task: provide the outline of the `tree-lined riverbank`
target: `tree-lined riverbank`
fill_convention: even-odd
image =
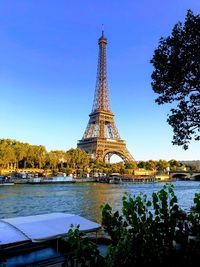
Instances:
[[[71,149],[67,151],[57,150],[48,152],[44,146],[40,145],[33,145],[10,139],[0,139],[0,174],[8,174],[14,172],[27,172],[37,173],[45,176],[52,175],[57,175],[58,172],[62,172],[68,175],[72,174],[77,177],[95,176],[95,174],[102,173],[106,174],[117,173],[124,175],[151,175],[157,172],[167,172],[167,170],[196,170],[198,167],[194,165],[188,165],[173,159],[169,161],[163,160],[153,161],[155,160],[113,163],[112,164],[93,159],[84,151],[80,149]]]

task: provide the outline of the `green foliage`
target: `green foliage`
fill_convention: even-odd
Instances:
[[[194,206],[192,207],[191,208],[188,218],[190,226],[191,231],[193,235],[198,236],[200,237],[200,193],[195,193],[194,202]]]
[[[48,167],[52,169],[61,169],[67,165],[68,168],[71,168],[85,170],[89,165],[90,158],[88,154],[84,151],[80,149],[72,149],[66,152],[61,150],[47,152],[45,147],[41,145],[31,145],[27,143],[23,143],[12,139],[0,139],[0,165],[16,164],[16,168],[20,167],[21,168],[44,168]]]
[[[114,245],[119,241],[121,234],[123,231],[123,229],[126,224],[124,225],[122,219],[123,219],[122,216],[120,216],[118,211],[116,211],[113,215],[112,210],[112,208],[108,205],[110,204],[106,204],[102,206],[102,224],[105,228],[105,229],[111,237]]]
[[[89,166],[90,157],[84,150],[77,148],[75,149],[69,149],[71,150],[67,151],[68,161],[68,166],[71,168],[76,169],[80,168],[78,169],[84,170],[88,168]]]
[[[170,166],[170,169],[174,170],[178,170],[182,165],[179,161],[173,160],[168,162],[164,160],[155,161],[151,160],[147,161],[140,161],[139,163],[133,162],[123,162],[111,164],[105,163],[101,161],[91,159],[89,155],[84,151],[78,148],[74,149],[70,149],[69,151],[55,150],[47,152],[45,147],[41,145],[31,145],[27,143],[23,143],[12,139],[0,139],[0,167],[4,168],[11,164],[15,165],[15,168],[39,168],[45,169],[49,168],[52,170],[60,171],[64,172],[68,174],[75,174],[81,176],[87,176],[88,171],[92,176],[96,173],[104,173],[108,174],[117,173],[123,174],[132,175],[135,169],[142,168],[148,170],[153,170],[166,171],[166,167]]]
[[[66,152],[65,152],[61,150],[56,150],[54,151],[50,151],[48,154],[47,159],[48,157],[48,162],[51,169],[54,169],[58,168],[59,164],[62,165],[64,161],[65,162],[66,162],[68,157],[67,156]]]
[[[180,162],[176,160],[173,159],[168,162],[171,170],[178,170],[179,168],[183,166],[184,165]]]
[[[188,215],[179,208],[176,197],[174,193],[173,185],[167,183],[159,192],[153,193],[151,199],[147,199],[146,195],[141,193],[136,196],[132,196],[126,192],[122,199],[122,206],[121,215],[118,211],[114,212],[108,203],[102,206],[102,224],[112,239],[112,243],[108,248],[106,258],[100,257],[97,245],[91,242],[84,233],[80,232],[79,225],[75,227],[71,224],[71,228],[68,232],[68,241],[70,248],[72,261],[70,267],[73,264],[75,259],[79,266],[123,267],[134,266],[197,266],[193,265],[200,256],[197,247],[190,246],[188,240],[188,230],[185,225],[188,219],[193,234],[200,235],[200,194],[195,194],[194,201],[194,205]],[[181,250],[177,252],[175,244],[181,245]]]
[[[107,266],[145,266],[153,264],[163,264],[171,261],[174,255],[174,251],[173,242],[176,238],[176,228],[179,224],[179,233],[184,234],[180,218],[182,212],[177,203],[177,199],[174,193],[172,185],[166,185],[157,193],[152,193],[152,201],[148,200],[146,195],[140,194],[137,196],[132,196],[129,194],[125,194],[122,201],[123,203],[122,212],[121,216],[118,212],[113,213],[111,207],[107,204],[102,207],[102,223],[105,229],[111,237],[113,241],[112,245],[110,245],[106,258]]]
[[[187,149],[191,139],[200,140],[200,66],[200,15],[194,15],[191,10],[188,10],[184,24],[179,22],[174,27],[171,35],[166,38],[161,38],[158,47],[154,52],[151,62],[154,66],[154,70],[152,74],[152,87],[155,93],[160,94],[156,101],[159,104],[176,102],[177,106],[171,109],[171,114],[168,118],[168,123],[173,127],[174,134],[172,144],[181,145],[185,149]]]
[[[138,163],[138,167],[143,169],[150,170],[166,171],[166,169],[169,165],[169,164],[166,160],[162,160],[156,161],[150,160],[148,161],[141,161]]]
[[[84,233],[79,230],[80,226],[74,227],[72,224],[71,227],[68,232],[67,236],[68,238],[68,242],[70,246],[70,250],[71,250],[73,254],[72,257],[73,259],[74,257],[79,265],[78,266],[84,267],[88,266],[92,267],[93,266],[102,267],[103,263],[103,259],[100,257],[99,252],[96,245],[88,239]]]
[[[137,163],[135,162],[126,162],[124,165],[126,169],[128,169],[135,170],[137,167]]]
[[[167,161],[165,160],[159,160],[156,165],[157,170],[161,171],[165,171],[166,169],[169,165]]]
[[[71,168],[66,168],[66,174],[69,175],[73,173],[73,169]]]

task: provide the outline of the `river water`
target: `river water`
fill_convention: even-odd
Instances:
[[[76,214],[100,223],[101,221],[101,211],[100,206],[105,203],[109,203],[115,210],[121,208],[121,200],[124,193],[127,192],[136,195],[141,192],[145,194],[150,198],[152,193],[160,190],[165,183],[156,183],[134,184],[130,183],[124,184],[114,184],[92,183],[79,183],[77,184],[73,184],[33,185],[25,184],[9,186],[0,186],[0,218],[7,218],[19,216],[25,216],[45,213],[58,212],[63,212]],[[180,207],[188,211],[192,205],[195,192],[200,193],[200,182],[190,181],[177,181],[172,182],[176,196],[177,196]]]

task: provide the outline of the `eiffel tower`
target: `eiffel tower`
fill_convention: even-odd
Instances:
[[[104,31],[102,31],[102,36],[98,39],[99,50],[98,65],[96,85],[95,93],[92,111],[89,116],[90,118],[86,129],[82,139],[78,141],[77,147],[84,150],[93,157],[92,158],[101,160],[105,162],[110,162],[111,156],[115,154],[122,158],[125,161],[135,161],[134,159],[126,147],[125,141],[121,139],[114,121],[114,115],[111,110],[109,100],[107,78],[106,51],[107,40],[104,35]]]

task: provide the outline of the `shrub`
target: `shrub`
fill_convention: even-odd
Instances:
[[[102,207],[102,223],[105,229],[111,237],[113,241],[112,245],[109,246],[106,258],[107,266],[145,266],[155,264],[163,264],[170,263],[174,257],[175,250],[174,247],[174,241],[177,237],[177,232],[179,236],[185,236],[183,224],[181,217],[183,215],[183,211],[179,208],[175,194],[172,185],[166,185],[158,192],[152,194],[152,201],[148,200],[146,194],[140,194],[137,196],[132,196],[129,194],[125,194],[122,200],[123,204],[121,216],[118,211],[113,213],[111,207],[107,204]]]
[[[87,238],[85,233],[81,232],[79,229],[80,225],[76,226],[75,228],[72,224],[69,230],[67,235],[68,241],[69,246],[72,253],[70,259],[71,257],[71,263],[74,267],[74,263],[75,261],[78,265],[77,266],[85,267],[87,266],[91,267],[94,266],[98,267],[103,267],[104,263],[103,259],[104,258],[100,257],[99,251],[96,244],[91,241]]]
[[[101,258],[96,244],[92,243],[85,235],[79,231],[79,225],[76,229],[72,226],[68,233],[68,240],[73,256],[77,261],[80,266],[122,267],[139,266],[196,266],[195,263],[198,262],[200,255],[200,243],[188,242],[188,235],[192,233],[200,237],[200,194],[195,194],[194,201],[194,205],[188,215],[178,206],[177,198],[174,193],[173,185],[169,184],[163,186],[162,190],[152,194],[152,199],[147,199],[147,195],[141,193],[135,197],[127,193],[123,196],[121,213],[118,211],[114,212],[108,203],[102,206],[102,224],[112,239],[112,243],[108,247],[107,254],[105,260]],[[189,228],[187,223],[189,221]]]

